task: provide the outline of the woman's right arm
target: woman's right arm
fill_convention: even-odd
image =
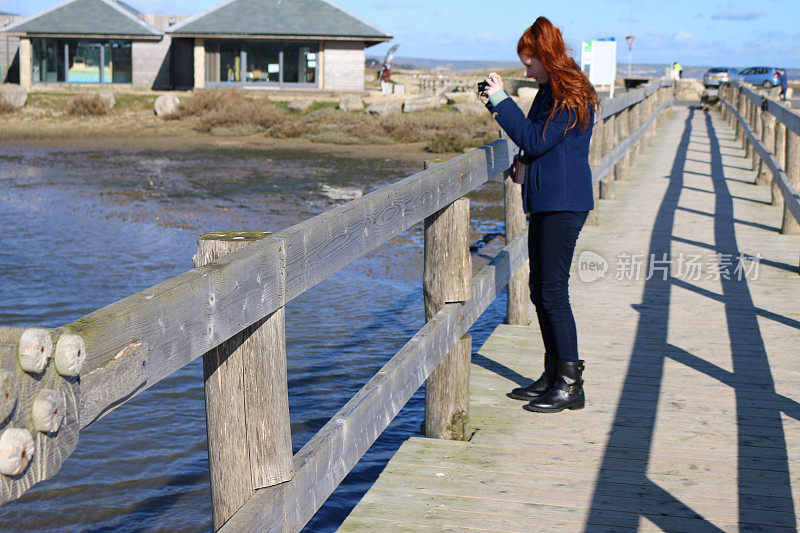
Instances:
[[[548,113],[541,116],[526,118],[523,112],[511,98],[506,95],[500,99],[496,105],[491,105],[491,110],[498,123],[513,142],[527,153],[533,157],[538,157],[551,149],[566,138],[571,121],[575,121],[575,116],[566,109],[553,115],[548,122]],[[579,127],[575,124],[572,128]]]

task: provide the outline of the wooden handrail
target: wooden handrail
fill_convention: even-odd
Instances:
[[[783,196],[786,207],[795,219],[800,223],[800,196],[791,183],[786,173],[772,153],[761,141],[750,126],[748,122],[735,107],[723,97],[720,97],[720,101],[727,107],[732,116],[736,119],[743,130],[747,140],[772,172],[773,179]],[[750,95],[744,93],[744,88],[742,88],[742,92],[749,99]]]
[[[146,379],[137,383],[134,395],[155,384],[242,330],[276,310],[336,272],[508,168],[511,161],[509,143],[499,140],[423,171],[265,238],[247,247],[98,310],[63,327],[66,331],[80,335],[87,345],[86,371],[103,373],[114,359],[133,342],[142,344],[147,353]],[[116,405],[131,398],[130,385],[118,390],[109,390],[108,405]]]
[[[742,94],[754,104],[760,107],[763,105],[765,111],[773,115],[777,120],[785,125],[788,131],[792,132],[796,135],[800,135],[800,113],[787,107],[772,99],[739,82],[731,82],[730,86],[734,88],[738,88]]]
[[[63,429],[48,446],[35,449],[41,468],[29,469],[22,477],[8,477],[0,502],[16,498],[34,484],[53,475],[74,447],[79,430],[259,321],[346,266],[509,168],[516,147],[507,139],[501,139],[264,238],[255,243],[119,301],[55,330],[13,328],[0,331],[2,363],[29,386],[18,400],[13,420],[24,428],[35,396],[44,385],[63,388],[63,397],[69,397]],[[275,523],[302,527],[417,388],[527,260],[527,231],[516,234],[501,253],[472,280],[471,300],[461,303],[447,303],[351,401],[294,457],[295,476],[289,481],[256,491],[229,523],[245,520],[243,510],[268,504],[270,509],[287,513]],[[607,120],[643,102],[647,112],[624,113],[634,133],[619,143],[612,131],[612,150],[601,159],[601,178],[632,148],[643,145],[645,132],[652,132],[657,116],[668,104],[662,81],[606,102],[598,120]],[[18,361],[33,337],[55,348],[55,364],[45,363],[44,380],[19,367]],[[65,352],[73,365],[78,355],[84,364],[79,376],[66,366],[53,370]]]

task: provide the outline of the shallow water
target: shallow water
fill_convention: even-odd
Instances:
[[[419,170],[411,165],[382,159],[360,160],[302,153],[229,150],[170,152],[67,152],[26,148],[0,148],[0,325],[56,327],[189,269],[197,233],[233,229],[278,230]],[[76,450],[56,476],[0,508],[0,530],[95,531],[211,530],[211,506],[206,446],[202,364],[198,359],[83,431]],[[424,319],[421,289],[422,233],[418,225],[286,305],[289,393],[293,446],[296,452],[422,326]],[[420,434],[425,395],[419,390],[306,527],[306,531],[335,531],[405,438]],[[502,231],[496,204],[502,198],[490,185],[473,199],[475,237]],[[505,314],[504,296],[497,299],[471,331],[475,351]]]

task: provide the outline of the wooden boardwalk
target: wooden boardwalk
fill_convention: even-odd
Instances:
[[[585,228],[578,243],[571,286],[582,358],[586,359],[586,410],[556,414],[533,414],[522,409],[522,402],[506,398],[506,392],[540,374],[542,346],[537,326],[499,326],[473,358],[471,381],[471,415],[474,434],[469,443],[411,437],[406,441],[341,527],[340,531],[618,531],[627,529],[677,531],[788,531],[797,529],[800,475],[800,280],[797,273],[798,237],[778,234],[782,212],[770,205],[770,188],[753,186],[754,176],[730,129],[717,113],[677,106],[666,117],[653,143],[632,170],[630,182],[615,182],[616,199],[602,201],[599,226]],[[580,253],[592,251],[607,260],[608,270],[602,279],[585,283],[577,273]],[[741,257],[761,256],[758,268],[747,259],[742,263],[751,270],[740,280],[736,267]],[[650,256],[657,260],[649,277]]]

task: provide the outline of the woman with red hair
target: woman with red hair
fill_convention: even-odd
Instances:
[[[523,159],[528,162],[523,187],[523,206],[530,215],[528,240],[531,272],[530,279],[531,299],[535,306],[544,346],[544,373],[531,385],[514,389],[508,396],[530,402],[523,408],[536,412],[559,412],[565,409],[582,409],[585,403],[582,374],[585,363],[578,357],[576,325],[569,300],[568,284],[569,272],[577,239],[589,212],[594,207],[592,180],[588,157],[595,111],[599,104],[594,88],[569,55],[560,30],[544,17],[539,17],[520,37],[517,49],[520,60],[526,66],[526,76],[539,81],[539,89],[527,117],[505,91],[501,77],[493,72],[486,78],[489,110],[512,141],[524,152]]]

